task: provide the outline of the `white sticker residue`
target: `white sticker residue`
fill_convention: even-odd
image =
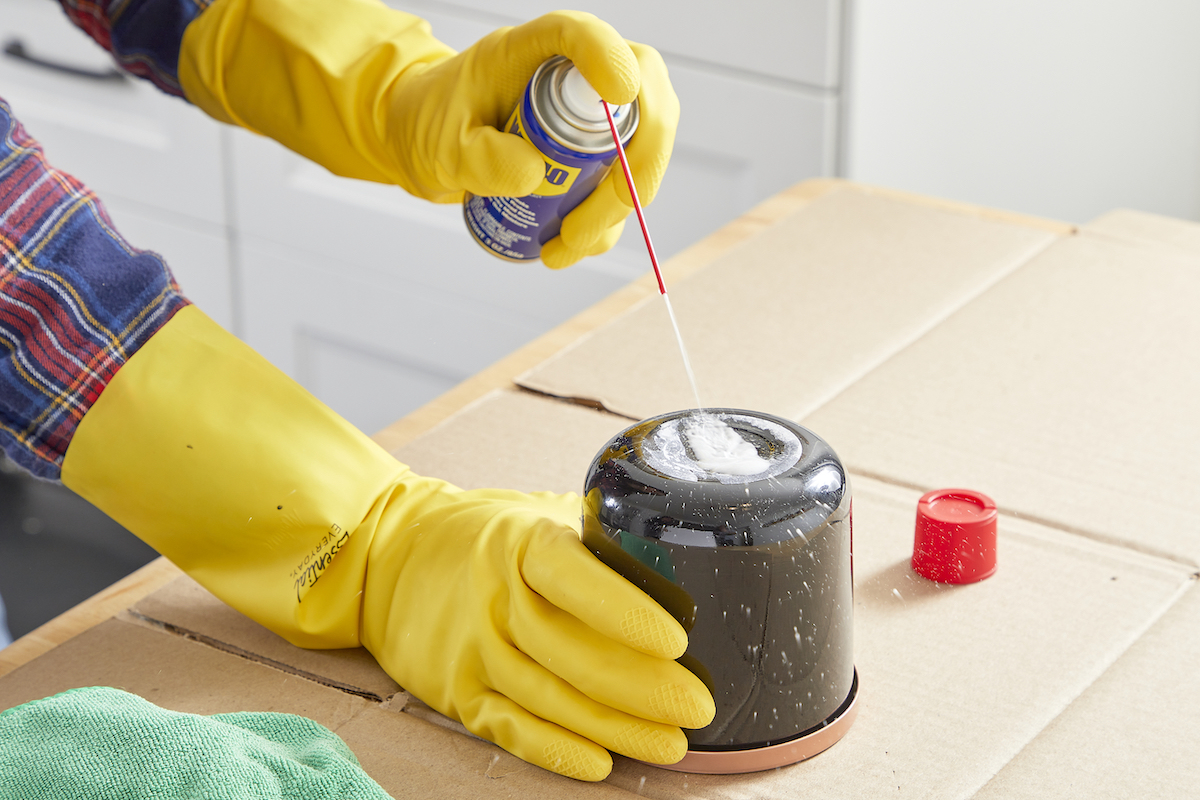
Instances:
[[[765,419],[739,414],[704,412],[668,420],[649,434],[643,446],[643,455],[648,466],[671,477],[692,482],[705,480],[731,484],[749,483],[774,477],[789,469],[800,460],[801,443],[794,433],[780,425]]]

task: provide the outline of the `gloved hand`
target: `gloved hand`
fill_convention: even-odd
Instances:
[[[686,648],[686,633],[670,614],[595,558],[579,541],[580,498],[496,490],[465,490],[414,474],[193,306],[182,309],[121,368],[79,425],[62,464],[62,481],[179,565],[225,601],[301,647],[367,647],[401,685],[425,702],[525,760],[572,777],[599,781],[612,769],[606,748],[655,763],[671,763],[683,757],[687,743],[679,727],[704,727],[716,709],[700,679],[674,661]]]
[[[501,130],[537,66],[554,54],[568,56],[605,100],[618,105],[640,98],[640,124],[626,151],[642,203],[652,202],[670,159],[680,108],[660,55],[653,48],[623,40],[613,28],[588,13],[553,12],[520,26],[496,30],[459,55],[433,38],[426,22],[372,0],[218,0],[187,27],[178,70],[186,97],[215,118],[261,132],[340,175],[398,184],[416,196],[443,203],[461,202],[464,190],[483,196],[525,196],[543,180],[545,165],[535,147]],[[543,263],[556,269],[612,247],[633,204],[619,170],[614,170],[591,196],[565,218],[560,235],[542,246]]]
[[[95,800],[99,798],[153,798],[157,800],[344,800],[391,800],[388,794],[363,771],[354,755],[338,736],[312,720],[290,714],[248,712],[205,716],[167,711],[131,694],[103,686],[72,690],[0,712],[0,796],[9,800]]]

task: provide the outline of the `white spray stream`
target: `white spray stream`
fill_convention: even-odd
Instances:
[[[684,367],[686,371],[694,397],[697,409],[704,410],[699,395],[696,381],[671,302],[668,296],[664,291],[661,295],[665,303],[678,344]]]
[[[601,104],[604,108],[614,143],[643,235],[660,293],[665,303],[680,350],[686,372],[692,389],[697,409],[703,408],[699,395],[695,378],[682,338],[675,314],[669,299],[650,234],[643,212],[642,207],[621,140],[616,127],[611,108],[608,103],[601,100]]]

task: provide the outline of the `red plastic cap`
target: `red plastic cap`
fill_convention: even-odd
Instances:
[[[956,584],[972,583],[989,577],[996,571],[997,511],[994,501],[982,493],[964,489],[942,489],[926,493],[918,502],[912,567],[919,573],[932,581]]]

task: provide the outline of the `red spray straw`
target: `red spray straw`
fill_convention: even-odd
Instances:
[[[642,208],[626,157],[625,151],[616,128],[611,108],[607,102],[602,100],[610,129],[614,141],[625,178],[642,231],[661,294],[665,296],[667,292],[647,225],[644,216]]]

